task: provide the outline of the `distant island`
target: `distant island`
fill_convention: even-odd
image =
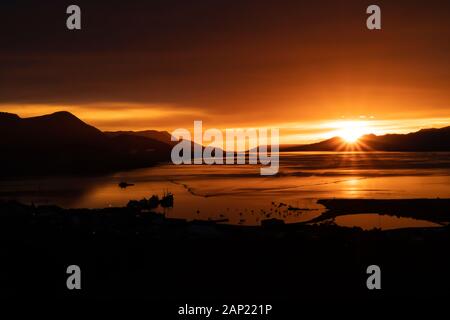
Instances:
[[[87,124],[69,112],[61,111],[52,114],[27,118],[22,118],[15,114],[0,112],[0,146],[2,153],[0,160],[1,171],[0,176],[17,175],[80,174],[95,174],[150,166],[169,161],[171,150],[176,142],[171,141],[171,133],[156,130],[103,132],[96,128]],[[378,136],[372,134],[363,136],[354,144],[347,144],[341,137],[336,137],[317,143],[305,145],[280,145],[280,151],[345,151],[350,150],[373,151],[450,151],[450,126],[439,129],[424,129],[414,133],[404,134],[390,134]]]

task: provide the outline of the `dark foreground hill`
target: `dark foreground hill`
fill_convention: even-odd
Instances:
[[[94,173],[147,166],[169,159],[171,146],[158,140],[139,136],[123,134],[110,136],[87,124],[68,112],[58,112],[53,114],[28,118],[21,118],[17,115],[6,113],[0,113],[0,146],[2,153],[0,160],[1,175],[46,174],[73,173]]]
[[[373,151],[405,151],[410,152],[433,151],[450,151],[450,126],[438,129],[423,129],[414,133],[404,134],[390,134],[378,136],[372,134],[363,136],[359,139],[357,144],[347,144],[341,137],[336,137],[317,143],[305,145],[286,145],[280,148],[281,151],[341,151],[350,150]]]
[[[161,214],[133,207],[96,209],[64,209],[53,206],[31,206],[13,202],[0,202],[0,248],[2,255],[0,274],[4,275],[0,289],[0,297],[28,299],[47,298],[86,298],[99,299],[136,298],[162,302],[171,301],[183,305],[189,301],[232,303],[291,301],[292,309],[302,310],[312,302],[328,306],[331,301],[341,301],[346,309],[358,304],[363,299],[370,299],[378,309],[380,299],[418,298],[422,299],[447,298],[450,286],[450,257],[447,252],[450,241],[449,227],[364,231],[358,228],[341,227],[331,224],[267,224],[260,226],[237,226],[220,224],[210,221],[190,221],[168,218]],[[74,264],[81,267],[82,290],[66,290],[66,267]],[[367,290],[367,267],[374,264],[381,267],[381,290]]]

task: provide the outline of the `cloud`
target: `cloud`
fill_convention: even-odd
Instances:
[[[450,117],[450,76],[448,15],[450,3],[439,1],[399,1],[382,4],[383,31],[371,34],[365,27],[365,4],[360,1],[259,1],[199,0],[111,1],[105,2],[80,0],[76,3],[82,8],[82,31],[70,32],[65,27],[65,3],[1,2],[0,7],[0,40],[0,107],[4,110],[16,110],[21,114],[37,114],[58,108],[71,110],[80,117],[105,129],[175,128],[188,126],[194,120],[202,120],[210,127],[230,127],[283,126],[293,122],[314,123],[369,114],[381,119],[415,119],[420,112],[425,126],[427,119]],[[321,133],[312,131],[291,135],[311,139]]]

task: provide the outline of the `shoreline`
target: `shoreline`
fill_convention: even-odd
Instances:
[[[171,228],[176,229],[184,229],[189,232],[195,230],[201,234],[202,230],[207,230],[206,234],[222,235],[226,233],[247,232],[269,235],[274,231],[287,233],[294,232],[309,232],[313,230],[319,234],[332,229],[348,232],[368,233],[373,232],[395,232],[399,230],[425,230],[446,228],[450,228],[450,199],[320,199],[316,201],[327,209],[317,217],[307,221],[286,223],[283,219],[271,218],[261,219],[261,225],[252,225],[232,224],[226,219],[190,219],[166,217],[164,213],[157,212],[154,208],[140,207],[138,201],[131,200],[129,206],[90,209],[86,208],[64,208],[54,205],[28,205],[15,201],[0,201],[0,220],[12,222],[19,220],[26,225],[33,224],[37,221],[43,224],[61,224],[54,226],[74,228],[82,226],[95,232],[96,229],[106,230],[110,227],[114,227],[116,231],[127,232],[137,229],[141,232],[148,228],[153,231],[164,232]],[[351,227],[334,224],[334,218],[341,216],[366,213],[410,218],[433,222],[441,225],[436,227],[408,227],[383,230],[375,228],[369,231],[357,226]]]

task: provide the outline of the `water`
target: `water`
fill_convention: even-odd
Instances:
[[[336,217],[335,222],[339,225],[343,226],[352,227],[357,226],[366,230],[372,229],[375,227],[385,230],[401,228],[426,227],[436,227],[441,225],[432,222],[410,218],[404,217],[398,217],[376,214],[354,214],[352,215],[348,215]]]
[[[18,200],[26,203],[45,204],[56,204],[64,207],[81,208],[101,208],[111,206],[125,206],[130,199],[140,199],[155,194],[162,195],[167,189],[176,195],[174,208],[165,210],[166,216],[193,219],[229,219],[229,223],[255,225],[265,218],[280,218],[288,222],[307,221],[321,214],[325,208],[315,202],[321,198],[372,198],[385,199],[450,197],[450,153],[346,152],[292,152],[280,154],[280,171],[276,177],[259,176],[259,165],[208,166],[204,165],[164,165],[101,176],[79,177],[56,177],[9,179],[0,182],[0,198]],[[404,218],[384,217],[382,222],[371,215],[357,215],[338,217],[335,222],[340,225],[383,228],[421,226],[430,226],[430,222]],[[123,189],[117,187],[122,180],[136,185]],[[309,210],[287,210],[288,206]]]

